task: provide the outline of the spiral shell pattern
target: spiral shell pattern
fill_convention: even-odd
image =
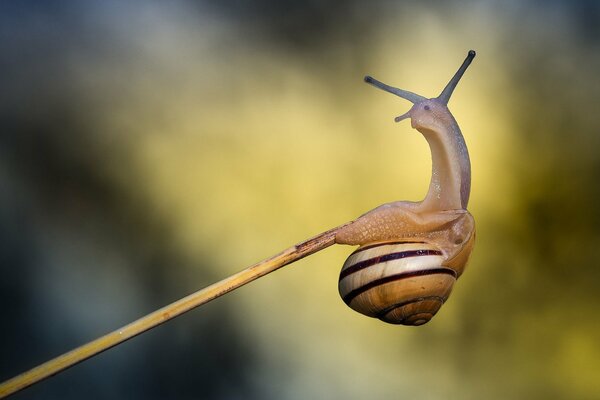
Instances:
[[[349,256],[341,270],[339,282],[339,291],[342,298],[349,307],[363,314],[392,324],[421,325],[429,321],[436,313],[449,296],[457,276],[456,270],[442,265],[446,258],[443,252],[436,246],[425,242],[404,242],[385,242],[362,246]]]

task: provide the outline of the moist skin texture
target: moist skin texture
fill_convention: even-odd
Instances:
[[[341,244],[362,245],[369,243],[402,239],[418,239],[430,242],[435,241],[446,254],[449,261],[463,253],[465,244],[473,241],[475,233],[474,219],[466,209],[470,190],[470,160],[461,131],[445,104],[436,99],[428,99],[414,105],[406,115],[411,121],[411,126],[421,132],[430,145],[432,157],[432,177],[428,193],[424,200],[420,202],[401,201],[385,204],[365,214],[350,224],[342,228],[336,235],[336,242]]]

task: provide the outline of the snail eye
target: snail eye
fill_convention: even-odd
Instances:
[[[430,111],[430,106],[426,105],[424,107],[425,110]]]

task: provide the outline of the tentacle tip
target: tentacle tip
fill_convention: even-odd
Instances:
[[[476,51],[474,50],[469,50],[468,55],[470,58],[474,58],[476,55]]]
[[[364,78],[364,82],[368,83],[372,83],[373,82],[373,78],[371,76],[367,75]]]
[[[409,111],[401,115],[394,118],[395,123],[396,122],[399,122],[403,120],[411,118],[411,114],[410,109]]]

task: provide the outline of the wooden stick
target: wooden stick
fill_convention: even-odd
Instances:
[[[53,359],[0,384],[0,398],[4,398],[89,358],[195,308],[282,267],[335,244],[335,235],[343,225],[322,233],[314,237],[289,248],[276,255],[239,272],[212,285],[200,290],[147,315],[125,326]]]

